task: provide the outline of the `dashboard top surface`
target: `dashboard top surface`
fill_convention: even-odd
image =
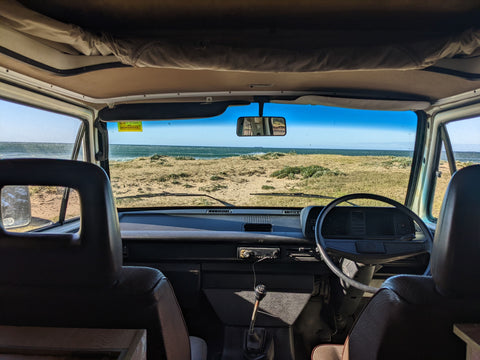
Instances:
[[[314,228],[316,219],[322,208],[318,205],[301,209],[213,209],[186,209],[135,211],[121,212],[119,216],[122,235],[125,239],[197,239],[202,240],[257,239],[287,241],[314,241]],[[332,238],[380,239],[390,240],[409,240],[415,236],[415,228],[411,220],[394,208],[370,207],[337,207],[326,219],[323,232]]]

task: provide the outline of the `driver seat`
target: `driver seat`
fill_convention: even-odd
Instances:
[[[480,323],[480,287],[478,283],[480,276],[480,202],[480,165],[463,168],[453,175],[445,195],[437,225],[431,257],[431,266],[432,276],[401,275],[389,278],[372,298],[356,321],[344,345],[319,345],[312,351],[312,360],[342,359],[363,360],[387,359],[391,360],[442,359],[466,359],[466,344],[453,333],[453,325],[457,323]]]

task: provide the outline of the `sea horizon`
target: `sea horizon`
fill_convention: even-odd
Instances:
[[[412,157],[414,151],[410,150],[382,149],[346,149],[312,148],[245,147],[203,146],[148,145],[134,144],[110,144],[109,149],[109,158],[113,161],[126,161],[141,157],[149,157],[155,155],[162,155],[174,157],[178,157],[183,156],[198,159],[213,159],[247,155],[260,155],[271,152],[290,153],[294,152],[299,155],[310,154],[321,154],[355,156],[387,156]],[[31,157],[63,158],[68,159],[73,149],[73,143],[38,143],[16,142],[0,142],[0,158]],[[456,161],[480,163],[480,152],[468,151],[454,152]],[[446,160],[445,154],[443,151],[441,159]]]

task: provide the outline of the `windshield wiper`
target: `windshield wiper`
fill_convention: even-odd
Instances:
[[[314,194],[300,193],[284,193],[274,192],[272,193],[250,193],[250,195],[271,196],[292,197],[316,198],[323,199],[329,199],[333,200],[337,199],[334,197],[323,195]],[[349,201],[344,201],[347,203],[353,206],[357,207],[359,206]]]
[[[227,202],[219,199],[207,194],[201,194],[179,193],[161,192],[163,193],[148,194],[144,194],[132,195],[120,197],[116,197],[116,199],[122,199],[120,200],[127,199],[146,198],[150,198],[162,196],[174,196],[195,197],[207,197],[214,200],[219,202],[225,206],[230,207],[234,207],[234,205]]]

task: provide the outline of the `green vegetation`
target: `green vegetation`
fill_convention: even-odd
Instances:
[[[171,174],[165,175],[160,177],[158,180],[161,182],[165,182],[169,180],[173,180],[182,178],[186,178],[190,177],[190,175],[186,173],[179,173],[177,174],[173,173]]]
[[[151,156],[150,159],[153,160],[158,160],[164,158],[166,158],[166,156],[164,155],[155,154]]]
[[[286,155],[285,153],[277,152],[269,152],[261,156],[261,159],[266,160],[277,159]]]
[[[211,192],[215,192],[223,189],[227,189],[229,187],[225,185],[215,184],[213,185],[204,187],[200,187],[199,190],[209,193]]]
[[[276,152],[268,152],[268,153],[261,155],[255,156],[257,155],[242,155],[241,154],[240,159],[245,160],[252,160],[256,161],[265,160],[270,160],[277,159],[279,158],[287,155],[286,153]]]
[[[176,155],[175,160],[195,160],[195,158],[190,156],[177,156]]]
[[[295,179],[296,175],[300,174],[303,179],[312,178],[316,178],[321,177],[327,175],[339,176],[340,175],[346,175],[339,171],[331,169],[316,165],[311,165],[309,166],[292,166],[294,167],[287,166],[280,170],[273,172],[270,176],[281,179],[286,178],[291,179]]]
[[[331,200],[325,199],[251,195],[260,191],[267,192],[292,193],[299,192],[336,197],[351,193],[368,192],[386,196],[404,203],[410,173],[409,158],[386,156],[353,156],[322,154],[301,155],[294,153],[280,153],[273,152],[265,154],[231,157],[216,159],[197,159],[193,161],[178,160],[174,157],[160,157],[152,162],[135,159],[131,161],[110,162],[111,179],[115,195],[119,197],[132,197],[120,203],[122,207],[189,206],[200,206],[200,199],[182,196],[155,197],[139,196],[138,186],[147,191],[142,195],[166,192],[175,193],[210,193],[217,198],[238,206],[270,206],[301,207],[311,205],[324,205]],[[436,182],[448,182],[449,176],[448,168],[441,169],[444,175]],[[214,206],[219,206],[218,202],[213,201]]]
[[[210,180],[215,181],[222,180],[226,179],[224,177],[216,175],[212,175],[210,178]]]
[[[392,156],[388,158],[388,159],[381,162],[381,165],[388,168],[393,167],[401,168],[403,169],[410,168],[412,163],[412,159],[407,157],[396,157]]]
[[[240,159],[245,160],[250,160],[259,161],[260,159],[259,157],[252,155],[242,155],[241,154]]]
[[[166,165],[167,163],[168,156],[156,154],[155,154],[151,156],[150,159],[151,162],[155,162],[160,165]]]
[[[247,176],[249,177],[255,175],[260,176],[258,175],[263,175],[266,173],[264,169],[263,168],[259,168],[257,169],[253,169],[242,171],[239,172],[239,175],[242,176]]]

